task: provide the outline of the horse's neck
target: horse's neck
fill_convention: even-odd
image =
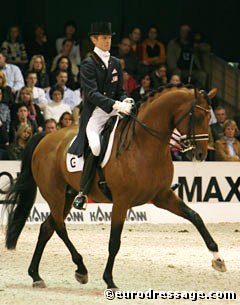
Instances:
[[[169,142],[174,128],[173,121],[174,114],[178,111],[179,107],[184,103],[186,103],[191,100],[189,94],[183,94],[183,92],[177,91],[175,92],[169,92],[152,99],[152,101],[147,101],[145,105],[143,104],[139,112],[138,118],[148,127],[157,132],[157,133],[160,138],[158,140],[148,132],[143,132],[142,127],[138,125],[138,129],[136,131],[137,134],[141,135],[142,139],[142,145],[144,146],[147,144],[153,145],[157,145],[163,147],[164,146],[168,147]]]

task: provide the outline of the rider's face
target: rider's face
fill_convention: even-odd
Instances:
[[[99,35],[95,36],[91,36],[91,39],[94,45],[103,51],[109,51],[111,47],[111,42],[112,36],[110,35]]]

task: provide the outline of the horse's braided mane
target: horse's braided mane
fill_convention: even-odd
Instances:
[[[151,97],[152,97],[157,93],[159,93],[166,89],[176,88],[180,88],[195,89],[195,87],[191,84],[186,84],[180,83],[176,85],[175,84],[167,83],[169,84],[159,86],[157,89],[152,90],[145,94],[145,96],[138,102],[141,104],[145,102]]]

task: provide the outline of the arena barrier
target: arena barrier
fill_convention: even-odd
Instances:
[[[182,185],[175,191],[187,204],[201,215],[205,222],[209,223],[228,222],[240,222],[240,191],[239,193],[240,179],[238,170],[239,162],[175,162],[174,165],[175,170],[173,183],[179,183]],[[126,221],[128,223],[181,223],[188,222],[183,219],[166,211],[157,208],[150,204],[147,204],[128,210]],[[67,218],[67,223],[85,223],[87,224],[110,223],[112,204],[102,204],[91,203],[87,207],[87,211],[79,211],[73,208]],[[3,194],[6,190],[6,185],[10,183],[18,174],[20,167],[20,162],[16,161],[0,161],[0,203],[2,203],[3,198]],[[49,207],[38,191],[36,202],[33,207],[27,222],[29,224],[33,224],[40,223],[45,220],[49,213]],[[2,210],[2,205],[0,204],[0,215]],[[5,223],[7,219],[3,218],[2,222]]]

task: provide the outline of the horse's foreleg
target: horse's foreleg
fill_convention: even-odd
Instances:
[[[218,246],[210,234],[205,225],[200,215],[189,207],[179,198],[170,190],[164,197],[160,195],[153,199],[153,202],[157,207],[165,209],[192,222],[197,229],[201,235],[208,249],[212,252],[213,256],[212,265],[215,269],[222,272],[226,271],[226,267],[218,251]]]
[[[107,285],[107,288],[117,288],[113,280],[113,276],[112,274],[115,258],[120,248],[121,240],[121,235],[126,215],[127,210],[120,206],[115,206],[113,205],[112,213],[111,228],[110,234],[109,245],[108,249],[109,253],[108,260],[104,271],[103,278]]]
[[[37,243],[32,259],[31,263],[28,269],[28,274],[32,277],[33,281],[33,287],[41,288],[45,288],[46,286],[44,282],[40,276],[39,275],[39,264],[45,247],[48,241],[52,236],[54,232],[54,230],[52,227],[51,223],[52,219],[50,215],[41,225]]]

